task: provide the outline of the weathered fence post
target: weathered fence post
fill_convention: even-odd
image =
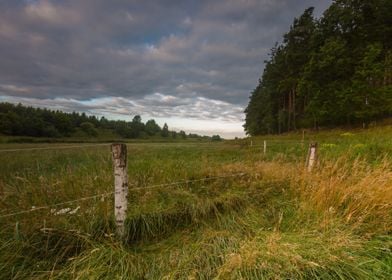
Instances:
[[[263,150],[264,156],[266,154],[267,146],[267,142],[268,141],[264,140],[263,145]]]
[[[250,144],[251,148],[253,145],[253,141],[251,139]]]
[[[124,224],[126,216],[127,210],[128,187],[127,164],[127,148],[126,144],[112,144],[111,146],[113,163],[114,167],[114,180],[115,190],[114,207],[117,232],[118,236],[122,238],[125,236],[125,231]]]
[[[316,165],[317,161],[317,142],[315,142],[310,144],[309,149],[307,161],[307,168],[310,173],[315,165]]]

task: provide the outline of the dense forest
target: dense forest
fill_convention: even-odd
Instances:
[[[85,136],[92,137],[98,137],[102,131],[110,131],[122,138],[149,138],[154,137],[187,139],[192,138],[218,140],[222,140],[218,134],[211,137],[194,134],[188,134],[183,131],[178,132],[174,131],[170,131],[168,125],[165,123],[162,128],[156,123],[153,118],[144,123],[139,115],[134,116],[131,122],[120,120],[109,120],[102,116],[99,120],[96,116],[88,116],[84,113],[67,113],[59,111],[23,106],[22,104],[0,103],[0,134],[7,135],[41,137],[69,137],[75,135],[75,132],[82,132]]]
[[[307,8],[300,17],[295,19],[288,32],[284,34],[282,42],[277,44],[272,48],[269,59],[265,63],[264,71],[258,85],[251,94],[249,103],[245,111],[246,117],[244,127],[247,135],[257,135],[271,133],[281,133],[303,128],[331,127],[341,125],[361,125],[366,126],[373,121],[392,115],[392,0],[335,0],[318,20],[313,15],[313,8]]]

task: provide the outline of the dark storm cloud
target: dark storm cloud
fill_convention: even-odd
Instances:
[[[48,106],[59,106],[63,109],[99,112],[114,111],[117,105],[119,115],[123,110],[124,104],[143,114],[143,109],[160,117],[174,116],[206,119],[211,118],[242,119],[241,111],[248,100],[248,94],[256,85],[269,50],[288,28],[295,16],[299,16],[306,7],[315,6],[317,16],[330,4],[329,0],[274,0],[146,1],[134,1],[78,0],[60,1],[38,0],[22,1],[10,0],[0,2],[0,93],[2,100],[19,101],[41,105],[40,99]],[[104,98],[100,105],[85,104],[86,100]],[[111,102],[107,97],[113,97]]]

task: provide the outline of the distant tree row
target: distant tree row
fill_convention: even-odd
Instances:
[[[131,122],[120,120],[109,120],[104,117],[99,119],[95,116],[88,116],[84,113],[67,113],[45,109],[23,106],[22,104],[0,103],[0,134],[22,136],[45,137],[68,137],[79,130],[92,137],[98,137],[101,130],[110,130],[122,138],[146,138],[156,136],[166,138],[175,138],[184,139],[188,138],[211,139],[211,137],[203,136],[196,134],[186,134],[186,132],[181,130],[180,132],[170,131],[166,122],[162,128],[156,123],[153,118],[144,123],[139,115],[134,116]]]
[[[323,126],[367,124],[371,121],[390,116],[392,111],[392,0],[335,0],[319,20],[313,17],[313,8],[307,8],[300,17],[295,19],[289,31],[284,35],[282,43],[275,45],[265,66],[264,71],[257,87],[251,94],[249,103],[245,111],[246,117],[244,127],[247,134],[252,135],[271,133],[281,133],[302,128],[316,128]]]

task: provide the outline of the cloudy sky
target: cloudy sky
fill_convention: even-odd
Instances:
[[[166,121],[171,129],[179,129],[208,135],[218,133],[226,137],[243,136],[243,111],[247,104],[250,91],[256,86],[270,49],[288,29],[294,17],[299,16],[306,7],[314,6],[317,17],[331,4],[329,0],[109,0],[0,0],[0,101],[20,102],[24,104],[63,110],[85,112],[113,119],[131,119],[133,115],[140,114],[143,120],[154,118],[162,125]]]

